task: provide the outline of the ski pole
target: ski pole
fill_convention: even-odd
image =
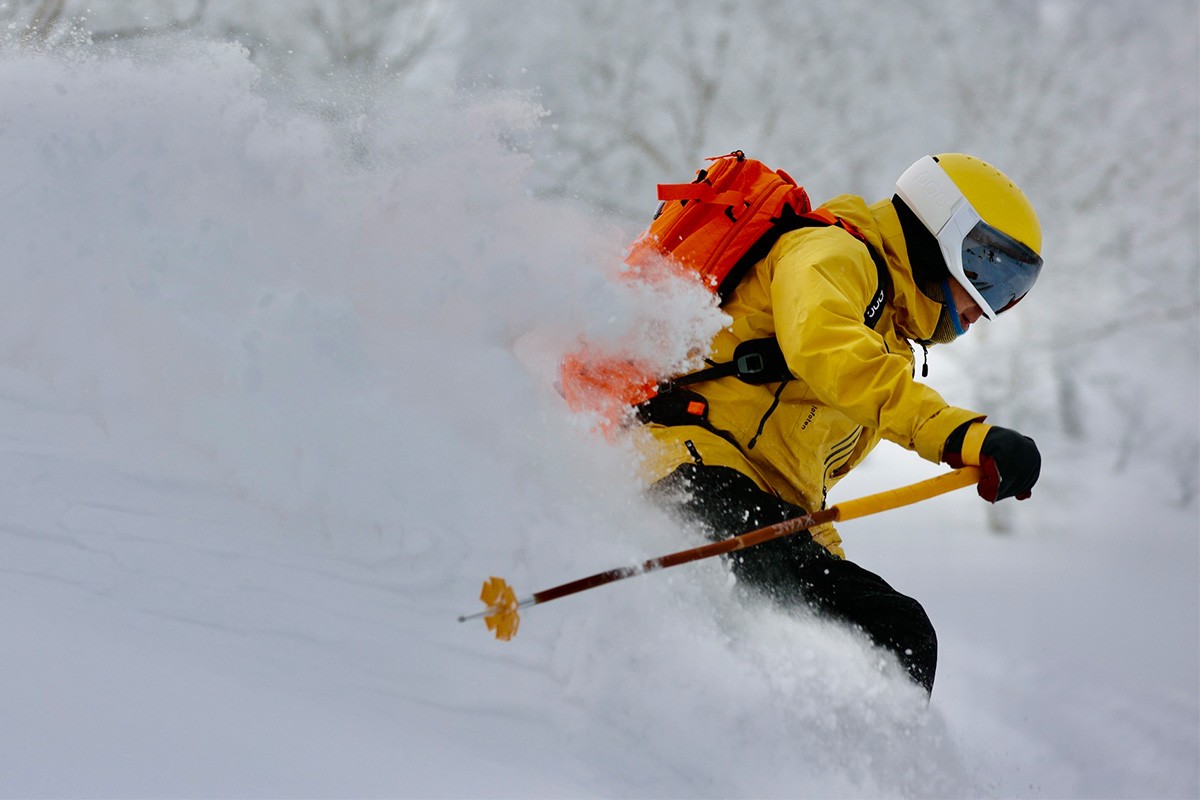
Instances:
[[[978,467],[969,466],[905,486],[841,503],[837,505],[709,544],[647,560],[639,564],[615,568],[540,591],[519,600],[512,588],[504,579],[493,576],[483,583],[480,599],[488,606],[482,612],[457,617],[459,622],[484,618],[488,629],[500,640],[509,640],[516,634],[519,623],[518,610],[638,575],[733,552],[810,529],[816,525],[853,519],[905,506],[961,488],[977,484],[981,474]]]

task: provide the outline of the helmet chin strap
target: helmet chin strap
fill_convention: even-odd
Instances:
[[[943,298],[948,310],[951,323],[957,336],[962,336],[965,332],[961,325],[959,312],[949,283],[950,277],[945,277],[942,282]]]

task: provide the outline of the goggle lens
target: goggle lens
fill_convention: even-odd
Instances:
[[[964,273],[987,303],[997,314],[1007,310],[1020,301],[1035,283],[1042,267],[1042,259],[1030,248],[980,220],[963,240],[962,255]]]

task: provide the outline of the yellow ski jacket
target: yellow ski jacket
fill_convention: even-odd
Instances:
[[[809,227],[784,234],[765,258],[744,277],[723,306],[734,322],[715,336],[709,357],[718,363],[730,360],[737,344],[775,335],[794,379],[784,385],[773,410],[779,384],[751,385],[729,376],[688,386],[708,400],[710,425],[728,437],[696,425],[647,425],[643,465],[651,482],[666,476],[681,464],[694,461],[735,468],[781,499],[809,510],[824,508],[828,491],[885,437],[935,463],[949,434],[963,422],[983,420],[983,414],[949,405],[936,391],[914,379],[915,357],[911,341],[926,341],[933,335],[942,306],[920,292],[914,281],[899,220],[890,200],[868,206],[861,197],[842,195],[822,207],[855,226],[886,262],[891,280],[882,314],[873,329],[864,324],[864,312],[878,291],[879,273],[864,243],[838,227]],[[837,532],[831,527],[813,531],[814,538],[839,557],[844,557]]]

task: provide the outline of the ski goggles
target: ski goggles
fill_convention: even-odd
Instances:
[[[1042,259],[1032,249],[984,221],[959,188],[932,156],[925,156],[908,169],[898,181],[897,192],[930,231],[936,231],[936,238],[950,274],[974,300],[988,319],[992,319],[1021,300],[1033,285],[1041,271]]]
[[[1037,280],[1042,267],[1042,259],[1032,249],[982,220],[971,204],[964,197],[938,234],[937,239],[951,273],[980,306],[982,312],[990,319],[1011,308],[1025,296]]]

